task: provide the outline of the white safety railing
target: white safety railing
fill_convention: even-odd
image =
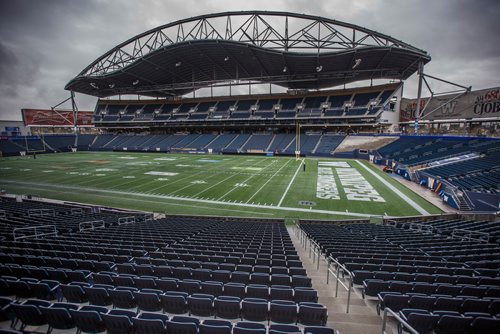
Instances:
[[[55,217],[55,210],[53,209],[29,209],[28,212],[28,216],[31,217],[37,217],[46,216]]]
[[[353,288],[353,282],[352,273],[343,265],[334,258],[330,256],[327,262],[327,284],[329,284],[330,274],[335,278],[336,284],[335,289],[335,293],[334,297],[337,298],[338,294],[339,285],[343,287],[347,292],[348,296],[347,297],[346,313],[349,313],[350,305],[350,301]],[[341,269],[342,270],[343,275],[347,274],[346,282],[344,282],[340,276]]]
[[[490,236],[490,234],[486,232],[474,231],[469,230],[465,229],[454,229],[452,232],[452,238],[456,238],[469,241],[489,242]]]
[[[409,229],[415,231],[421,232],[422,233],[426,233],[430,234],[434,232],[434,227],[430,225],[426,224],[416,223],[410,223]]]
[[[80,232],[90,230],[94,230],[98,228],[104,228],[105,226],[105,224],[103,220],[94,220],[96,221],[91,221],[83,222],[79,223],[79,230]]]
[[[347,268],[331,256],[327,258],[322,252],[319,244],[307,236],[307,233],[296,224],[295,227],[295,233],[299,240],[302,246],[307,252],[307,247],[309,243],[309,256],[316,265],[317,270],[319,270],[321,256],[323,256],[327,265],[327,274],[326,283],[329,285],[330,275],[334,277],[336,281],[335,293],[334,297],[337,298],[338,294],[339,285],[343,287],[347,292],[348,296],[347,297],[346,313],[349,313],[351,294],[353,289],[352,276],[351,272],[347,270]],[[340,270],[342,270],[343,274],[348,276],[347,282],[344,282],[340,275]]]
[[[27,238],[33,238],[31,237],[38,238],[44,236],[54,236],[58,234],[57,230],[55,225],[39,225],[41,226],[36,226],[17,228],[13,229],[13,237],[15,241]]]
[[[131,223],[135,223],[136,221],[136,217],[132,216],[128,216],[130,217],[120,217],[118,220],[118,225],[128,224]]]
[[[71,208],[71,214],[83,214],[84,212],[82,208]]]
[[[386,334],[387,322],[388,318],[388,314],[392,315],[398,322],[400,326],[405,328],[409,333],[414,334],[419,334],[419,332],[412,327],[403,319],[395,312],[390,309],[390,308],[386,307],[384,310],[383,317],[382,329],[381,334]]]

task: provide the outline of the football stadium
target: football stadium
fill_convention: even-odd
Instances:
[[[384,33],[327,17],[279,11],[231,11],[181,18],[135,35],[94,59],[64,86],[69,97],[51,108],[22,108],[22,124],[3,122],[0,143],[0,333],[261,334],[464,333],[500,333],[500,138],[500,88],[473,90],[471,86],[426,73],[432,57],[427,51]],[[97,98],[93,111],[78,110],[75,93]],[[418,93],[410,98],[403,94],[406,81],[413,76],[418,78]],[[454,87],[442,93],[430,89],[432,80]]]

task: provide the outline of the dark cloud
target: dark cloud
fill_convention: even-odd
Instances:
[[[398,38],[429,52],[433,59],[425,68],[429,73],[476,88],[495,86],[499,84],[500,43],[497,36],[500,26],[497,16],[500,11],[500,2],[496,0],[444,0],[440,1],[398,0],[295,0],[209,1],[189,0],[175,1],[151,0],[147,1],[125,0],[0,0],[0,119],[20,119],[19,110],[23,107],[49,108],[69,96],[63,88],[68,81],[96,58],[114,46],[141,32],[172,21],[201,14],[232,10],[248,10],[255,9],[289,11],[323,16],[360,25]],[[96,98],[77,94],[77,101],[80,108],[86,110],[93,109]],[[416,79],[407,80],[404,94],[410,96],[415,94]],[[254,91],[267,91],[266,86],[256,87]],[[445,86],[437,84],[433,87],[437,90]]]

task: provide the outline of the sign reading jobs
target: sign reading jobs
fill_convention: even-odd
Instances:
[[[344,199],[356,201],[362,201],[385,202],[383,198],[364,177],[357,169],[351,167],[348,163],[343,161],[339,162],[321,161],[318,164],[317,191],[316,196],[321,199],[332,200],[337,200]],[[345,198],[340,194],[335,175],[336,174],[339,180],[345,194]]]

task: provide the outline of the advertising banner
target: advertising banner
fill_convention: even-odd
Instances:
[[[25,126],[41,126],[64,127],[70,127],[74,126],[74,122],[73,111],[34,109],[22,109],[23,119]],[[92,119],[93,111],[79,111],[78,113],[77,126],[82,127],[92,127]]]
[[[452,94],[435,97],[430,101],[421,118],[423,120],[437,120],[460,119],[468,119],[489,118],[500,117],[500,87],[468,92],[462,96],[452,101],[448,101],[460,94]],[[415,114],[417,103],[417,99],[410,99],[402,98],[401,105],[400,121],[403,122],[415,120]],[[420,109],[423,109],[430,97],[420,99]]]

